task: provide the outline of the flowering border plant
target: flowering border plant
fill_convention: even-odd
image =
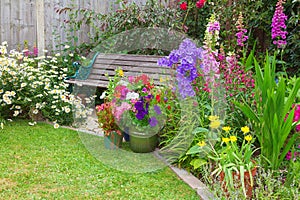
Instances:
[[[203,132],[207,132],[209,137],[208,136],[206,140],[202,140],[188,150],[187,154],[196,154],[200,156],[204,154],[201,153],[206,153],[207,159],[214,160],[217,167],[212,173],[212,176],[215,175],[219,176],[223,171],[224,175],[224,179],[227,188],[234,189],[234,185],[235,186],[232,173],[235,172],[240,175],[240,178],[244,194],[246,197],[246,190],[244,180],[244,175],[248,170],[250,177],[250,183],[253,187],[253,179],[251,171],[253,169],[256,167],[255,163],[253,159],[253,153],[258,149],[253,149],[253,144],[254,140],[252,135],[248,126],[241,127],[239,132],[243,133],[242,137],[237,131],[231,131],[231,127],[227,126],[222,126],[222,132],[219,128],[222,122],[220,121],[218,116],[210,116],[209,118],[211,131],[202,127],[201,130]],[[195,168],[207,163],[207,160],[197,158],[191,163]],[[220,137],[211,137],[212,135],[216,135],[217,132]],[[221,146],[215,145],[216,142]]]
[[[118,133],[116,134],[122,135],[122,134],[118,126],[115,122],[115,119],[112,111],[115,104],[112,102],[105,102],[100,105],[96,106],[97,115],[98,117],[98,121],[106,136],[108,136],[114,131]]]

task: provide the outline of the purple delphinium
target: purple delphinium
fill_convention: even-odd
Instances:
[[[171,51],[170,55],[167,57],[162,58],[158,60],[158,65],[161,66],[170,67],[176,64],[177,66],[176,70],[177,74],[176,78],[177,78],[179,92],[182,98],[185,98],[189,96],[194,96],[196,92],[192,92],[192,83],[197,77],[197,60],[202,59],[202,48],[197,48],[196,44],[189,39],[185,39],[180,45],[178,49]]]
[[[276,5],[276,9],[272,19],[272,26],[271,24],[272,29],[271,33],[272,33],[273,44],[277,45],[278,48],[282,48],[285,44],[286,46],[286,39],[287,31],[283,30],[286,29],[285,21],[287,20],[287,16],[284,14],[283,9],[283,3],[286,1],[282,0],[279,0]]]

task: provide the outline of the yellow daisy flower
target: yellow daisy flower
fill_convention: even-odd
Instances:
[[[208,120],[209,119],[211,121],[215,121],[219,120],[219,117],[217,116],[209,116]]]
[[[235,142],[237,141],[237,137],[235,136],[230,136],[230,141]]]
[[[247,135],[246,137],[245,135],[245,140],[249,142],[250,141],[252,140],[252,136],[251,135]]]
[[[222,138],[222,142],[228,143],[230,140],[229,138]]]
[[[223,127],[222,130],[224,130],[227,134],[231,129],[231,127],[227,126]]]
[[[245,134],[250,132],[250,130],[248,126],[245,126],[241,128],[241,131]]]
[[[119,74],[119,76],[123,77],[124,76],[124,72],[121,68],[118,72]]]
[[[210,126],[210,128],[215,129],[217,129],[221,124],[222,123],[218,120],[213,120],[215,121],[211,121]]]
[[[201,147],[202,147],[206,145],[205,141],[201,141],[196,144]]]

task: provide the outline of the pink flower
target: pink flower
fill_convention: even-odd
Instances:
[[[196,7],[200,9],[201,8],[205,5],[206,0],[200,0],[196,2]]]
[[[119,106],[114,108],[113,110],[113,114],[118,121],[120,121],[122,114],[126,111],[131,109],[131,105],[126,102],[121,102],[123,103]]]

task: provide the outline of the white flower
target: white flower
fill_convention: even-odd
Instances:
[[[36,124],[35,120],[34,122],[31,122],[27,123],[31,126],[34,126]]]
[[[28,84],[26,83],[22,83],[21,86],[22,89],[24,87]]]
[[[4,128],[4,124],[1,122],[0,126],[2,130]]]
[[[71,111],[70,108],[66,107],[65,110],[66,113],[69,113]]]
[[[134,92],[128,92],[126,96],[126,100],[137,99],[139,98],[139,94]]]
[[[64,48],[67,49],[71,47],[69,45],[65,45]]]
[[[20,112],[18,111],[14,111],[13,117],[14,116],[15,117],[19,115]]]
[[[38,110],[36,108],[34,111],[33,109],[33,114],[38,114]]]
[[[55,123],[54,126],[55,129],[59,128],[59,124]]]
[[[122,85],[126,86],[130,83],[129,82],[122,80],[121,80],[116,84],[118,85]]]
[[[106,91],[105,91],[101,94],[100,99],[104,99],[106,96]]]
[[[72,57],[75,55],[72,53],[70,53],[69,56]]]

